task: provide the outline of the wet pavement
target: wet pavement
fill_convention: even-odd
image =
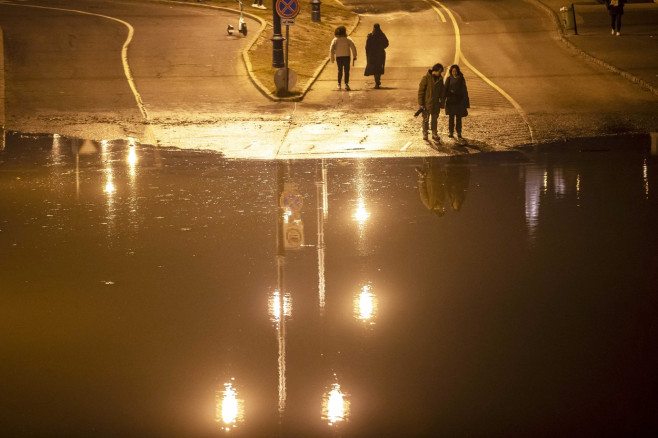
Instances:
[[[658,157],[650,155],[649,136],[613,137],[473,156],[321,160],[230,160],[217,153],[150,147],[129,140],[96,142],[58,137],[9,135],[0,157],[0,375],[4,375],[0,397],[0,431],[11,437],[96,436],[210,437],[223,435],[304,437],[315,436],[375,437],[478,436],[650,436],[656,434],[656,325],[658,270]]]

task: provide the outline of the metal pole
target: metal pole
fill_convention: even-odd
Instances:
[[[575,4],[573,3],[572,2],[571,7],[572,12],[574,27],[574,34],[577,35],[578,35],[576,20],[575,8]]]
[[[283,41],[284,39],[281,34],[281,23],[280,18],[277,12],[276,0],[273,5],[273,36],[271,40],[273,44],[273,55],[272,66],[275,68],[280,68],[284,66],[283,53]]]
[[[289,25],[286,25],[286,38],[285,59],[285,72],[286,70],[285,79],[285,91],[287,95],[289,91],[289,65],[288,61],[289,49]]]

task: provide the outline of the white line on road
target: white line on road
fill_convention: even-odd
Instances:
[[[404,151],[411,145],[411,141],[408,141],[400,150],[400,151]]]
[[[446,23],[446,19],[442,12],[434,5],[428,0],[425,0],[425,2],[429,4],[439,16],[442,22],[445,23]]]
[[[528,120],[526,113],[518,103],[510,95],[479,71],[466,59],[461,51],[461,41],[459,28],[455,18],[450,10],[437,0],[432,0],[442,8],[444,9],[452,21],[455,33],[456,44],[454,64],[458,64],[461,57],[464,64],[489,85],[501,94],[504,98],[510,102],[517,111],[529,130],[529,134],[532,142],[535,143],[534,135],[534,131]]]
[[[121,57],[125,75],[132,91],[140,111],[144,119],[148,121],[148,116],[140,95],[136,88],[134,81],[128,62],[127,55],[128,47],[134,35],[134,28],[129,23],[117,18],[100,14],[77,10],[43,6],[26,4],[22,4],[2,3],[11,6],[15,6],[36,8],[52,10],[56,10],[76,13],[104,18],[118,22],[124,25],[128,28],[128,36],[123,45],[121,53]]]

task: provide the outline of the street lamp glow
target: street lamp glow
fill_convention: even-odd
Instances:
[[[132,170],[135,166],[137,162],[137,156],[134,145],[131,145],[128,152],[127,161]]]

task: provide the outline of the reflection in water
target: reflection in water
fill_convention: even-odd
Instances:
[[[357,206],[355,212],[353,216],[355,220],[361,227],[365,225],[370,217],[370,213],[366,210],[365,201],[362,197],[357,200]]]
[[[330,390],[323,395],[322,406],[322,420],[327,422],[328,426],[338,426],[339,424],[348,420],[350,408],[350,404],[347,398],[347,394],[343,393],[341,389],[340,384],[336,382],[332,384],[331,390]]]
[[[494,396],[504,399],[509,388],[502,388],[509,378],[505,370],[518,365],[513,353],[521,343],[526,346],[522,354],[529,354],[533,364],[545,362],[546,350],[526,342],[530,337],[560,345],[563,334],[569,327],[577,340],[566,348],[556,347],[548,353],[555,353],[559,360],[550,362],[547,369],[557,363],[561,372],[567,375],[566,383],[581,384],[580,376],[588,363],[581,361],[582,367],[572,373],[574,378],[569,381],[571,369],[564,358],[581,346],[587,348],[599,337],[580,334],[577,329],[585,322],[614,338],[615,343],[622,345],[634,337],[638,328],[644,328],[641,322],[627,330],[628,336],[619,336],[622,319],[633,315],[633,308],[625,307],[623,317],[610,309],[635,298],[628,296],[614,299],[614,290],[637,274],[640,279],[628,287],[641,289],[641,298],[635,304],[648,300],[649,285],[655,284],[655,275],[640,275],[646,267],[653,267],[651,258],[632,265],[615,253],[632,254],[632,244],[643,251],[656,241],[650,232],[643,234],[630,230],[632,221],[638,221],[640,231],[646,230],[646,223],[655,221],[647,202],[636,202],[649,197],[649,176],[654,176],[655,164],[649,159],[633,161],[629,171],[617,176],[622,184],[613,184],[598,171],[593,175],[591,163],[584,164],[585,174],[558,163],[562,170],[554,171],[553,163],[524,163],[516,168],[509,166],[474,165],[470,170],[466,163],[442,159],[425,161],[418,183],[426,192],[416,191],[416,178],[407,161],[377,162],[377,187],[364,191],[367,173],[360,169],[358,193],[340,193],[356,180],[352,172],[332,172],[332,211],[345,211],[345,223],[333,224],[328,220],[327,169],[323,162],[293,163],[288,169],[302,168],[298,182],[303,194],[316,193],[317,251],[301,245],[303,234],[285,236],[283,224],[294,224],[294,220],[301,220],[300,208],[303,196],[284,184],[287,175],[281,174],[280,194],[287,192],[285,207],[277,204],[281,196],[274,196],[270,186],[257,188],[255,181],[265,179],[271,181],[261,163],[239,162],[224,163],[211,156],[204,159],[177,151],[160,150],[167,163],[165,169],[143,164],[155,161],[155,152],[129,141],[125,142],[104,142],[91,158],[80,154],[82,170],[80,177],[85,197],[81,203],[73,202],[73,176],[59,168],[44,166],[40,170],[51,173],[57,184],[41,184],[36,174],[18,171],[23,180],[15,180],[14,157],[5,152],[3,157],[12,158],[1,162],[5,187],[13,189],[3,191],[3,204],[9,219],[0,240],[4,252],[12,242],[20,242],[37,227],[21,228],[27,206],[38,205],[30,195],[34,190],[52,203],[59,201],[63,185],[68,191],[64,207],[72,219],[70,227],[77,226],[89,248],[71,245],[71,250],[82,253],[74,267],[85,273],[84,284],[61,268],[68,253],[58,253],[42,244],[43,251],[32,251],[28,245],[13,257],[3,257],[2,268],[16,293],[10,311],[20,318],[30,314],[25,309],[32,307],[53,327],[53,339],[66,348],[72,345],[101,350],[102,354],[96,363],[90,358],[89,377],[106,375],[106,358],[111,357],[126,369],[136,370],[134,382],[126,382],[122,388],[95,389],[101,395],[115,403],[109,406],[110,413],[119,412],[132,393],[128,385],[136,382],[142,375],[155,376],[158,390],[167,395],[174,394],[187,403],[200,394],[191,390],[186,379],[165,380],[161,375],[172,366],[173,360],[182,361],[191,370],[189,379],[200,379],[205,369],[212,368],[225,359],[212,354],[217,338],[224,340],[241,355],[247,349],[251,349],[240,360],[263,359],[242,369],[249,369],[248,379],[254,379],[265,394],[260,402],[255,399],[254,404],[263,415],[255,415],[249,396],[249,425],[268,429],[264,436],[319,436],[316,430],[301,430],[307,427],[336,431],[349,420],[349,427],[356,431],[355,436],[383,436],[367,433],[369,427],[405,426],[410,428],[398,436],[433,436],[440,427],[470,425],[462,419],[469,419],[471,402],[483,405],[492,399],[481,399],[476,391],[466,395],[462,388],[487,386],[493,382]],[[241,399],[247,393],[231,379],[225,385],[221,379],[218,387],[213,383],[206,421],[214,430],[246,432],[244,403]],[[145,222],[160,215],[166,209],[182,211],[189,206],[188,200],[175,197],[163,197],[181,187],[198,208],[182,213],[174,218],[164,218],[140,230],[128,244],[137,250],[128,262],[115,255],[123,253],[126,242],[126,232],[115,233],[110,241],[121,251],[109,252],[99,242],[106,230],[99,232],[98,219],[110,217],[113,210],[106,207],[116,204],[117,224],[123,225],[127,219]],[[408,325],[411,329],[406,335],[398,331],[392,343],[389,336],[362,337],[362,326],[382,328],[384,294],[379,287],[388,281],[392,284],[413,284],[404,293],[409,296],[409,307],[386,320],[393,327]],[[527,242],[523,228],[524,216],[530,236],[539,228],[534,251],[542,262],[579,267],[570,271],[574,284],[585,286],[591,282],[596,293],[584,294],[569,285],[572,280],[552,279],[550,269],[539,268],[539,277],[524,274],[536,265],[534,257],[525,264],[524,254],[517,251]],[[355,221],[361,226],[367,226],[375,217],[384,230],[400,223],[395,218],[397,204],[387,209],[391,199],[400,199],[401,204],[415,207],[406,210],[405,224],[395,236],[368,228],[367,242],[373,249],[382,249],[369,258],[346,258],[358,245],[354,238]],[[606,221],[606,227],[614,227],[609,246],[597,245],[592,235],[601,233],[582,233],[584,223],[589,224],[599,220],[605,207],[590,207],[597,196],[626,207],[632,216],[622,214],[618,222]],[[47,290],[46,280],[31,277],[27,270],[11,269],[32,262],[44,267],[58,294],[52,298],[44,294],[41,303],[22,300],[23,291]],[[95,300],[92,304],[80,299],[77,290],[87,290],[82,285],[95,283],[106,272],[120,272],[123,281],[103,284],[101,290],[111,292],[111,299]],[[583,248],[595,245],[601,255],[591,251],[598,261],[612,260],[621,266],[596,273],[600,281],[585,273],[593,265],[572,252],[574,236]],[[72,391],[86,391],[87,377],[79,378],[67,367],[58,368],[50,358],[51,347],[49,335],[40,346],[32,342],[45,359],[46,365],[56,369],[52,374],[68,376]],[[499,269],[478,269],[478,276],[471,275],[472,266],[465,266],[464,260],[477,261],[481,254],[496,255],[488,259],[494,268],[519,263],[519,276],[506,276],[504,281],[489,272]],[[37,152],[51,163],[68,163],[72,168],[73,156],[65,138],[57,136],[52,139],[52,151],[49,155],[42,148]],[[198,233],[177,233],[178,220],[189,220],[191,215],[206,218],[200,225],[208,225]],[[343,371],[362,380],[353,385],[346,380],[322,382],[322,367]],[[244,336],[238,339],[220,327],[212,337],[200,335],[216,328],[215,322],[233,318]],[[555,302],[569,309],[558,325],[551,326],[554,316],[543,311],[545,302]],[[166,426],[189,427],[198,420],[185,416],[163,415],[158,418]],[[47,426],[61,426],[60,411],[79,408],[61,396],[63,408],[55,407]],[[151,393],[145,395],[145,404],[135,407],[140,414],[162,407],[161,400]],[[119,351],[105,347],[116,345],[115,325],[119,326],[118,334],[131,333],[129,348]],[[13,384],[13,394],[24,394],[27,378],[43,378],[28,368],[24,376]],[[419,202],[419,192],[424,205],[436,205],[437,198],[447,218],[435,219]],[[564,237],[564,250],[548,251],[545,237]],[[180,344],[169,342],[170,335],[180,333],[181,343],[194,340],[188,354],[180,354]],[[383,278],[377,274],[359,277],[358,265],[380,268],[388,277]],[[267,273],[274,269],[272,257],[276,257],[278,280],[277,286],[267,290]],[[199,178],[196,159],[200,160],[199,168],[217,165],[217,176]],[[415,260],[402,268],[395,250],[404,247]],[[409,404],[396,411],[398,407],[376,401],[394,399],[399,393]],[[518,303],[504,290],[510,286],[522,290],[529,290]],[[581,183],[586,207],[576,210],[573,203],[563,201],[565,197],[580,199]],[[23,407],[39,400],[41,388],[35,386],[34,393],[23,397]],[[536,403],[523,412],[533,414],[544,407],[553,412],[557,405]],[[219,292],[208,285],[209,272],[223,280]],[[146,363],[143,352],[150,352],[156,343],[159,361]],[[76,306],[62,306],[52,312],[48,309],[60,296]],[[475,364],[461,374],[451,371],[436,374],[436,369],[459,369],[464,363]],[[467,189],[471,170],[476,174],[478,183],[470,195]],[[203,291],[192,296],[184,296],[176,291],[189,289],[190,285]],[[250,233],[231,233],[234,224],[250,226]],[[484,298],[488,301],[482,311],[472,312],[472,304]],[[181,323],[172,328],[163,314],[175,314]],[[469,240],[469,244],[451,236],[463,237],[474,230],[480,238]],[[444,293],[436,294],[437,266],[440,271]],[[65,394],[48,381],[47,396]],[[144,430],[158,429],[159,425],[149,423],[150,417],[143,414]],[[93,317],[99,312],[108,312],[107,327]],[[612,348],[597,346],[601,353],[624,353],[622,348]],[[161,323],[156,330],[163,335],[155,340],[149,325],[155,321]],[[425,249],[427,241],[439,242],[445,250]],[[91,332],[90,337],[69,338],[74,330]],[[316,298],[319,302],[320,316],[309,310],[299,319],[300,309],[316,309]],[[441,318],[437,318],[435,303],[447,304]],[[255,286],[241,290],[236,286],[248,278]],[[219,204],[225,211],[223,218],[212,217]],[[552,396],[551,388],[543,387],[539,398]],[[420,433],[415,418],[422,418],[426,434]],[[292,298],[295,293],[296,320],[292,325]],[[58,328],[66,315],[73,325]],[[236,260],[236,251],[239,257],[243,247],[246,264]],[[277,248],[274,254],[274,226],[277,221]],[[211,307],[220,299],[233,305]],[[250,307],[259,302],[260,311],[257,317]],[[522,330],[509,329],[510,317]],[[23,203],[12,202],[13,192],[23,199]],[[460,220],[450,220],[451,212],[459,212]],[[9,358],[11,367],[21,364],[19,360]],[[262,334],[276,336],[276,341],[268,337],[261,343]],[[113,260],[109,270],[103,266],[105,260]],[[607,310],[587,313],[588,307]],[[494,323],[497,319],[503,321],[496,332]],[[450,423],[453,412],[459,416],[455,423]],[[570,393],[571,385],[564,384],[564,393]],[[513,408],[522,410],[526,406],[519,402]],[[286,347],[293,347],[290,357],[286,356]],[[487,239],[496,232],[502,239]],[[624,238],[617,238],[619,229],[625,232]],[[199,328],[203,322],[209,330],[202,332]],[[181,433],[180,436],[201,436],[194,433]],[[603,381],[607,375],[599,374],[596,381]],[[276,390],[278,390],[278,421],[277,425]],[[53,236],[49,229],[44,229],[44,236]],[[104,412],[92,411],[88,414],[101,416]],[[78,310],[86,318],[74,318]],[[50,317],[51,312],[61,314],[57,319]],[[121,424],[117,427],[129,429],[132,425]],[[500,356],[510,356],[510,361],[500,360]],[[288,282],[284,288],[284,266]],[[549,279],[545,287],[538,279]],[[354,162],[351,171],[363,164]],[[35,433],[30,436],[47,436],[47,433]],[[268,317],[272,321],[275,331],[269,326]],[[372,216],[368,208],[377,207]],[[567,289],[570,294],[554,292]],[[325,315],[325,279],[327,307]],[[121,390],[129,394],[123,400]],[[577,400],[590,401],[584,395]],[[291,371],[286,375],[287,360]],[[486,294],[492,290],[501,292],[497,294]],[[213,309],[204,314],[203,307]],[[9,239],[10,233],[15,233],[16,238]],[[264,315],[266,304],[270,315]],[[192,253],[205,256],[192,258]],[[578,300],[570,299],[571,291]],[[27,161],[26,167],[33,165],[33,161]],[[479,158],[469,157],[476,164]],[[543,227],[537,227],[541,217]],[[319,289],[315,298],[315,283]],[[285,390],[290,382],[290,394]],[[262,226],[264,216],[268,225]],[[536,313],[525,316],[535,308]],[[61,237],[53,237],[56,244]],[[233,299],[239,292],[241,299]],[[99,150],[104,153],[99,161]],[[347,388],[354,398],[345,393]],[[470,202],[464,204],[467,194]],[[455,407],[455,398],[461,406]],[[140,191],[144,194],[137,202]],[[560,229],[558,234],[550,228]],[[146,329],[138,330],[143,323]],[[100,265],[104,270],[98,275]],[[434,226],[441,220],[441,227]]]
[[[216,420],[220,425],[221,428],[227,431],[237,427],[239,423],[244,422],[244,400],[239,399],[237,391],[234,387],[233,377],[230,382],[224,384],[224,390],[218,391],[217,398],[217,405]]]
[[[360,293],[354,298],[354,312],[355,318],[362,321],[367,324],[374,325],[378,307],[378,301],[375,295],[371,291],[371,286],[367,285],[364,285]]]
[[[325,307],[325,251],[324,228],[325,220],[327,219],[328,209],[327,178],[327,171],[324,158],[320,165],[316,170],[316,187],[317,209],[317,253],[318,275],[318,292],[319,306],[322,313]]]
[[[642,172],[643,182],[644,188],[645,200],[649,200],[649,187],[648,168],[647,161],[646,157],[643,161]]]
[[[281,294],[277,289],[271,296],[269,302],[269,314],[273,322],[278,323],[280,322],[282,313],[286,318],[292,316],[292,304],[290,294],[286,293],[283,297],[283,300],[281,300]]]

